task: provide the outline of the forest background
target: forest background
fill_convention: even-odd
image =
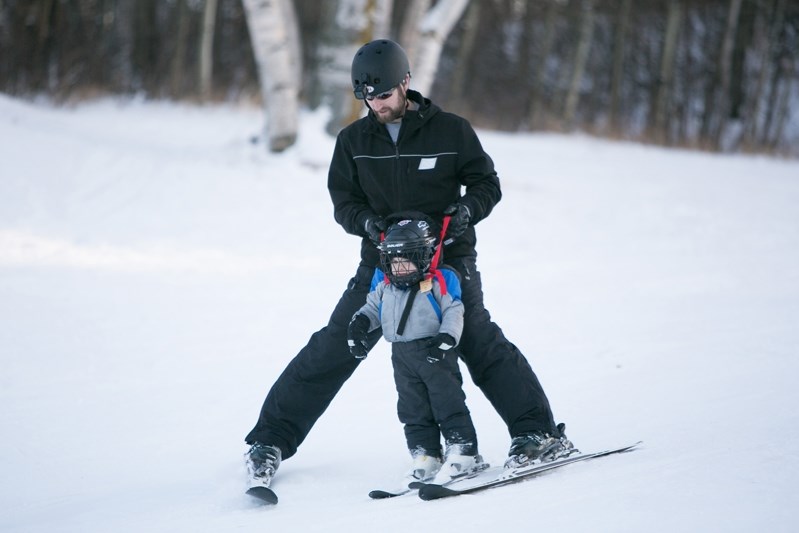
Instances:
[[[264,143],[276,153],[295,144],[299,109],[326,106],[331,110],[327,131],[332,135],[363,111],[352,96],[349,74],[350,59],[360,45],[374,38],[389,37],[399,41],[409,53],[414,78],[411,86],[481,128],[509,131],[581,131],[598,136],[726,152],[759,152],[799,157],[799,88],[797,66],[799,43],[799,0],[443,0],[328,0],[0,0],[0,91],[16,97],[42,98],[64,105],[110,94],[194,102],[263,102],[266,112]]]

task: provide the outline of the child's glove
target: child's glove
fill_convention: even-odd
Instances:
[[[357,359],[365,359],[368,353],[367,338],[368,328],[370,324],[369,318],[362,314],[356,314],[349,324],[347,334],[348,344],[350,353]]]
[[[453,337],[446,333],[440,333],[437,335],[429,339],[426,344],[430,349],[428,353],[427,359],[429,363],[436,363],[445,358],[446,354],[450,352],[454,348],[456,343]]]

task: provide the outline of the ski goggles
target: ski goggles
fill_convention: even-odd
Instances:
[[[396,86],[385,92],[375,95],[370,94],[369,90],[373,88],[364,83],[354,88],[354,92],[356,99],[363,100],[372,101],[376,99],[379,100],[386,100],[392,96],[397,87]]]
[[[365,95],[366,100],[371,101],[376,100],[374,99],[381,100],[385,100],[393,96],[394,92],[397,88],[396,86],[390,90],[384,92],[377,95]]]

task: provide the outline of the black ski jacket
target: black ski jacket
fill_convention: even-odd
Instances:
[[[408,98],[420,105],[416,111],[408,110],[404,116],[396,145],[383,124],[379,123],[372,112],[343,129],[338,135],[328,177],[328,187],[334,207],[334,218],[348,233],[363,237],[361,252],[361,263],[372,267],[378,264],[378,252],[367,236],[365,225],[367,218],[377,215],[384,217],[400,211],[420,211],[441,222],[445,208],[456,201],[466,204],[471,212],[470,226],[465,233],[445,248],[445,257],[476,256],[474,225],[488,215],[501,198],[500,184],[491,159],[484,151],[474,130],[466,120],[454,114],[445,112],[415,91],[408,91]]]

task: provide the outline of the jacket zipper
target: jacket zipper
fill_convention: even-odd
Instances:
[[[398,143],[393,143],[395,152],[394,177],[394,196],[397,200],[398,205],[399,207],[398,211],[404,210],[404,203],[402,200],[400,184],[401,178],[401,160],[399,148]]]

